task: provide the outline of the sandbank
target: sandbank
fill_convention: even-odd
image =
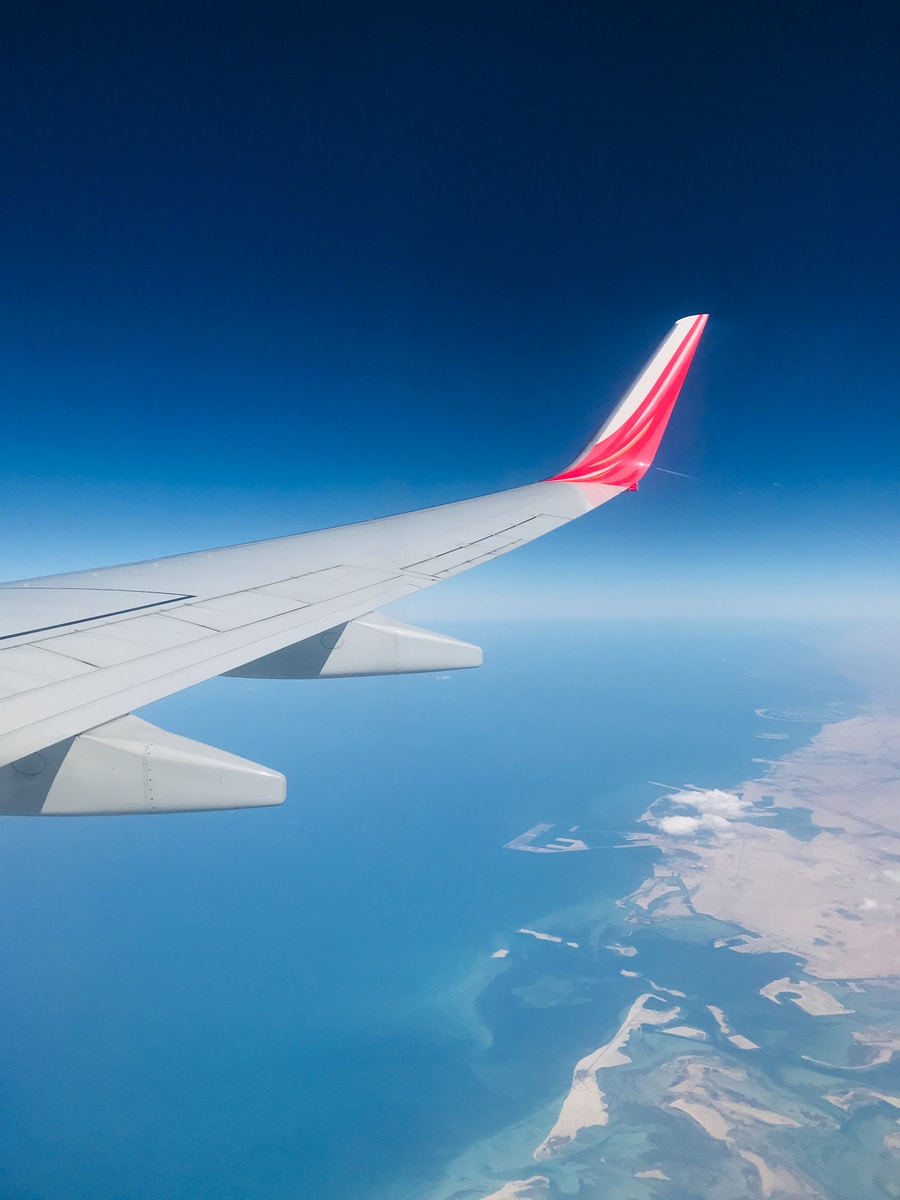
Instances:
[[[740,1069],[726,1067],[712,1058],[684,1058],[685,1072],[683,1079],[669,1090],[679,1094],[678,1099],[669,1103],[668,1107],[682,1111],[696,1121],[714,1139],[726,1142],[733,1147],[731,1132],[737,1125],[746,1126],[749,1121],[775,1127],[798,1128],[800,1123],[793,1118],[735,1097],[735,1085],[747,1080],[747,1074]],[[719,1084],[717,1077],[725,1082]]]
[[[838,1000],[816,984],[806,981],[793,982],[786,977],[772,982],[760,989],[760,994],[776,1003],[780,1003],[779,996],[787,995],[791,1002],[813,1016],[849,1014],[854,1011],[843,1006]]]
[[[713,1139],[725,1141],[730,1133],[731,1127],[716,1109],[683,1098],[679,1098],[669,1103],[668,1107],[684,1112],[699,1124]]]
[[[605,1095],[597,1084],[596,1073],[600,1070],[628,1063],[632,1060],[621,1051],[635,1030],[646,1024],[664,1024],[678,1016],[679,1009],[655,1010],[646,1008],[646,1002],[653,997],[651,993],[643,993],[632,1005],[622,1024],[608,1043],[578,1061],[574,1069],[571,1088],[563,1102],[559,1116],[547,1137],[533,1153],[535,1161],[543,1161],[563,1153],[581,1130],[597,1126],[605,1126],[609,1119]]]
[[[812,1197],[816,1195],[809,1187],[783,1168],[773,1168],[758,1155],[748,1150],[737,1150],[741,1157],[755,1167],[759,1175],[763,1196],[768,1197],[774,1195],[786,1197]]]
[[[886,1103],[900,1110],[900,1097],[890,1095],[867,1088],[855,1088],[843,1094],[826,1094],[823,1098],[835,1106],[845,1111],[868,1104],[882,1102]]]
[[[654,992],[661,991],[681,999],[687,999],[686,993],[677,989],[670,988],[660,985],[651,979],[647,979]]]
[[[853,1032],[853,1040],[860,1044],[874,1049],[875,1053],[871,1061],[864,1065],[869,1066],[878,1065],[890,1061],[895,1053],[900,1052],[900,1036],[880,1029]]]
[[[713,1016],[722,1034],[735,1046],[744,1050],[754,1050],[759,1049],[759,1045],[743,1035],[734,1033],[722,1009],[713,1005],[708,1005],[707,1009]]]
[[[549,1179],[544,1176],[533,1176],[527,1180],[507,1182],[498,1190],[483,1198],[483,1200],[549,1200]]]
[[[680,879],[676,876],[667,873],[649,877],[629,898],[630,902],[646,911],[655,903],[667,897],[680,897],[682,890]]]
[[[749,1051],[760,1049],[759,1045],[743,1035],[737,1034],[728,1035],[728,1040],[738,1048]]]

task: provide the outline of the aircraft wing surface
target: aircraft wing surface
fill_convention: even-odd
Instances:
[[[284,779],[278,773],[154,728],[130,714],[134,709],[219,674],[298,678],[452,669],[480,663],[478,648],[388,619],[379,612],[385,605],[527,543],[633,487],[649,467],[707,319],[705,315],[679,320],[602,429],[570,467],[549,480],[488,496],[343,527],[163,559],[0,585],[0,812],[55,813],[180,810],[278,803],[284,796]]]

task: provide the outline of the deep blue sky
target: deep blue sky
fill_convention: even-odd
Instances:
[[[896,4],[500,3],[101,4],[7,3],[0,21],[3,180],[0,204],[0,378],[5,426],[0,452],[4,579],[335,524],[530,481],[568,462],[675,317],[704,310],[713,316],[658,462],[693,479],[651,472],[639,493],[505,561],[447,586],[440,610],[483,613],[533,594],[536,612],[632,610],[636,594],[647,610],[882,613],[896,602],[898,315]]]

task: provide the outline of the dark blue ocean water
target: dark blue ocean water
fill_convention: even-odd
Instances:
[[[625,831],[658,793],[647,780],[727,787],[760,772],[752,757],[781,755],[817,730],[797,725],[793,741],[760,741],[756,707],[854,704],[853,688],[820,665],[807,633],[775,626],[542,623],[448,629],[486,646],[486,668],[456,675],[296,684],[217,680],[144,711],[148,720],[285,771],[289,800],[282,809],[245,813],[36,821],[6,818],[0,828],[0,1122],[0,1197],[4,1200],[344,1199],[376,1193],[411,1196],[409,1180],[432,1174],[461,1149],[554,1094],[560,1061],[570,1064],[579,1008],[561,1007],[528,1071],[510,1068],[541,1010],[509,1007],[489,985],[492,951],[554,912],[595,899],[600,907],[637,887],[653,865],[652,849],[551,856],[505,852],[502,844],[539,821]],[[607,998],[612,1025],[627,990],[611,976]]]

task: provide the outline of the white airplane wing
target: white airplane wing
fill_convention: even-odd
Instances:
[[[450,669],[480,665],[478,647],[396,622],[378,612],[385,605],[516,548],[635,487],[651,463],[707,320],[700,315],[679,320],[600,431],[570,467],[545,481],[488,496],[344,527],[134,564],[0,584],[0,813],[43,814],[178,811],[274,804],[284,800],[285,780],[277,772],[156,728],[132,715],[133,710],[220,673],[269,678],[312,678]]]

